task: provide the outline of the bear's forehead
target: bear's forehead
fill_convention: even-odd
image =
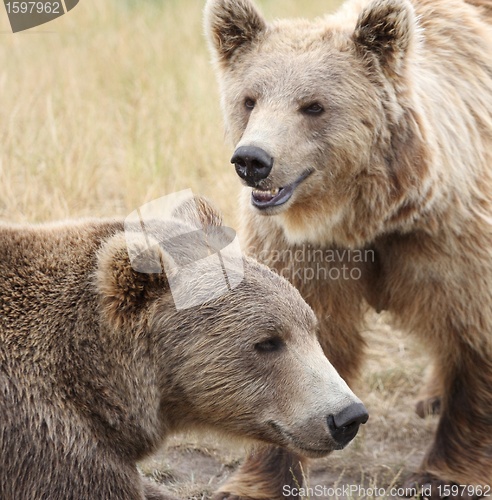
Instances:
[[[328,93],[346,93],[347,82],[356,81],[362,77],[359,66],[352,57],[342,54],[338,51],[327,48],[320,48],[309,52],[297,51],[271,52],[267,49],[263,51],[259,48],[261,55],[250,54],[241,66],[232,72],[232,78],[230,82],[236,93],[238,84],[253,97],[264,96],[282,96],[283,101],[290,98],[294,100],[311,98]]]
[[[331,47],[341,49],[346,48],[350,40],[350,36],[353,30],[346,25],[341,27],[338,23],[329,22],[325,19],[321,19],[312,21],[300,19],[301,20],[277,20],[270,24],[264,40],[264,49],[298,52],[307,52],[319,49],[325,49]]]
[[[299,51],[292,54],[273,53],[266,50],[262,52],[260,60],[248,65],[246,69],[249,73],[260,75],[266,71],[277,71],[282,73],[283,78],[288,78],[290,74],[296,79],[303,76],[321,78],[343,77],[353,66],[350,59],[345,57],[337,51],[327,48],[308,52]]]
[[[245,82],[257,82],[261,85],[274,84],[277,75],[292,88],[292,84],[301,79],[305,80],[309,79],[319,81],[322,86],[328,81],[343,81],[354,69],[357,58],[354,53],[354,45],[347,33],[330,32],[314,23],[300,21],[299,29],[283,29],[282,22],[278,21],[274,26],[269,28],[266,35],[254,49],[242,55],[240,64],[234,65],[230,68],[231,73]]]
[[[244,263],[245,265],[245,281],[243,290],[239,293],[249,292],[253,292],[253,303],[256,303],[258,299],[262,301],[268,298],[271,312],[277,314],[283,321],[287,321],[292,327],[296,327],[309,332],[314,332],[317,326],[317,320],[314,313],[301,296],[297,289],[291,285],[288,281],[274,273],[264,265],[246,256]]]

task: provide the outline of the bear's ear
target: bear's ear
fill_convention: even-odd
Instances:
[[[169,285],[164,270],[169,258],[156,241],[140,233],[130,234],[118,233],[107,241],[100,249],[98,255],[98,264],[96,274],[96,285],[99,292],[106,317],[113,326],[120,327],[127,321],[131,321],[135,313],[148,306],[149,302],[169,292]],[[129,256],[129,244],[132,257]]]
[[[198,229],[203,227],[216,226],[222,226],[223,222],[221,214],[205,197],[196,195],[178,206],[173,212],[173,216],[189,224],[193,227]]]
[[[260,34],[266,30],[266,23],[261,15],[252,3],[248,0],[208,0],[204,12],[205,30],[212,50],[216,55],[219,63],[226,67],[232,57],[239,49],[249,47],[252,43]]]
[[[404,64],[405,58],[413,43],[416,35],[417,21],[413,6],[406,0],[375,0],[363,10],[358,19],[353,37],[357,47],[364,55],[370,52],[376,56],[385,72],[390,75],[398,74]]]

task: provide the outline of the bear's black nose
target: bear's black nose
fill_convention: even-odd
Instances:
[[[236,172],[249,186],[254,187],[258,184],[259,181],[268,177],[273,166],[273,159],[267,152],[260,148],[255,146],[240,146],[235,152],[231,159],[231,163],[235,165]]]
[[[346,446],[357,434],[360,424],[365,424],[369,418],[368,413],[365,407],[362,403],[355,403],[345,408],[338,414],[328,416],[328,426],[332,436],[336,443],[342,447]]]

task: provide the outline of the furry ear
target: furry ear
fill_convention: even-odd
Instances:
[[[148,302],[170,291],[164,269],[164,264],[169,257],[162,250],[157,242],[142,234],[136,233],[131,235],[131,249],[132,257],[130,261],[128,234],[119,233],[108,240],[99,251],[96,278],[97,286],[102,298],[102,304],[111,323],[120,326],[143,307],[148,306]]]
[[[263,18],[253,4],[248,0],[208,0],[204,10],[205,30],[212,50],[216,55],[220,64],[226,66],[238,49],[248,47],[260,34],[266,30],[267,25]]]
[[[356,45],[364,55],[368,52],[373,53],[379,61],[384,71],[391,75],[399,73],[404,65],[405,58],[413,43],[416,35],[417,20],[414,9],[408,0],[375,0],[363,10],[358,19],[353,37]]]
[[[173,216],[189,224],[193,227],[198,229],[213,226],[219,227],[223,225],[222,217],[219,211],[205,197],[196,195],[194,197],[186,201],[174,210]]]

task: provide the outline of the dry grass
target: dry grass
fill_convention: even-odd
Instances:
[[[225,143],[218,101],[218,93],[202,31],[202,2],[197,0],[106,0],[102,2],[84,0],[69,14],[28,32],[11,35],[5,12],[0,18],[0,35],[2,42],[0,52],[0,94],[2,98],[0,169],[0,218],[14,220],[40,220],[87,215],[125,215],[141,204],[164,194],[189,187],[211,198],[230,215],[238,185],[228,160],[232,150]],[[299,3],[294,0],[264,2],[265,11],[272,15],[290,15],[299,10]],[[312,1],[305,15],[321,14],[326,8],[326,2]]]
[[[216,88],[202,35],[200,2],[194,1],[139,2],[137,7],[128,2],[85,0],[71,13],[41,28],[45,33],[2,35],[0,90],[3,100],[0,134],[2,147],[0,160],[1,216],[8,219],[37,220],[84,215],[125,215],[144,202],[173,191],[190,187],[215,199],[225,208],[232,200],[234,181],[232,173],[225,164],[229,153],[224,143]]]
[[[125,216],[144,202],[187,187],[210,198],[225,212],[227,221],[233,225],[238,182],[228,160],[232,151],[224,140],[216,85],[202,33],[201,0],[83,0],[71,13],[30,32],[11,35],[5,13],[0,14],[0,94],[2,98],[2,118],[0,122],[0,219],[15,221],[34,221],[83,216]],[[337,481],[386,487],[417,464],[429,440],[435,421],[420,422],[412,412],[413,400],[420,384],[426,358],[378,319],[373,333],[369,333],[371,350],[365,379],[358,391],[370,409],[372,419],[349,449],[313,464],[308,484],[333,486]],[[243,450],[210,437],[180,436],[173,439],[167,451],[142,465],[143,471],[164,482],[182,497],[205,498],[237,465]],[[326,0],[265,0],[261,3],[267,17],[318,16],[339,2]]]

